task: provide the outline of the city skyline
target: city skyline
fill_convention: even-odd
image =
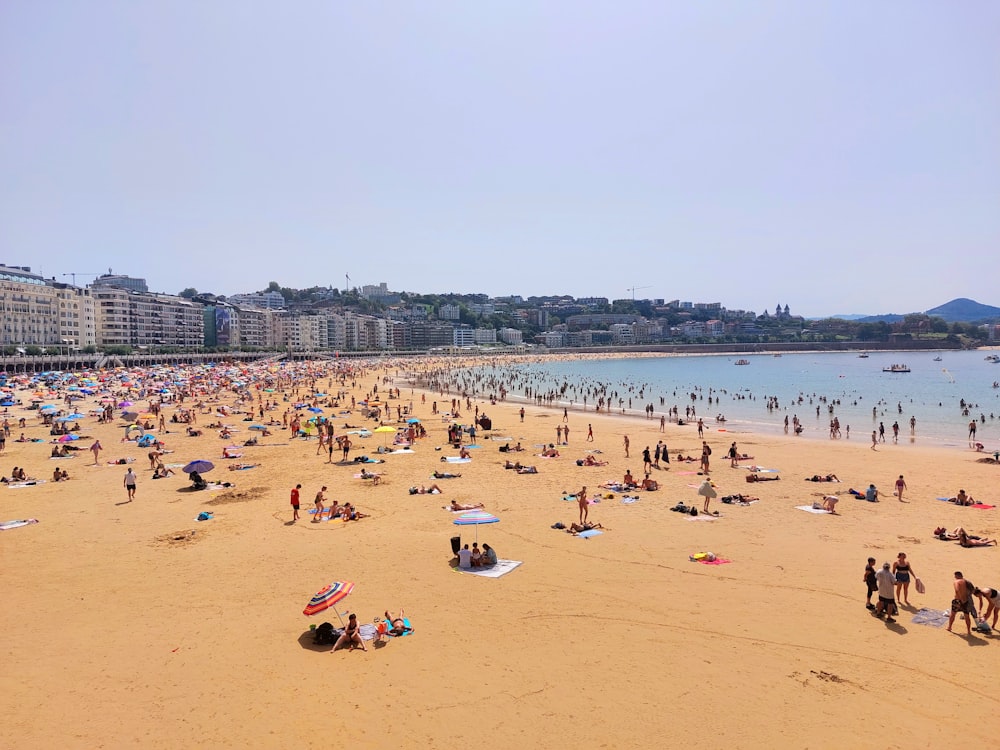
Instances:
[[[387,280],[401,291],[533,296],[636,297],[714,301],[759,313],[779,302],[806,316],[918,312],[961,296],[993,304],[992,262],[1000,242],[1000,56],[991,31],[1000,25],[1000,7],[982,1],[954,7],[846,3],[825,7],[787,1],[761,7],[635,2],[609,7],[550,2],[540,6],[423,4],[347,7],[305,1],[291,8],[223,1],[202,6],[92,4],[59,8],[13,4],[0,11],[0,170],[0,235],[4,262],[83,285],[110,266],[171,295],[190,286],[226,296],[261,288],[263,278],[294,288],[361,286]]]

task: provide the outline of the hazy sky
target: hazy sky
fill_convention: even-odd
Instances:
[[[625,2],[474,0],[402,2],[109,1],[15,2],[0,4],[0,263],[29,265],[48,276],[114,271],[147,278],[153,290],[175,293],[186,287],[223,294],[261,289],[271,280],[297,287],[387,282],[392,290],[625,297],[677,298],[761,311],[780,303],[803,315],[921,311],[960,296],[1000,306],[1000,3],[989,1]]]

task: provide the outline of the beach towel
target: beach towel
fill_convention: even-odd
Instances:
[[[624,496],[622,500],[622,504],[632,504],[638,501],[640,499],[637,497]]]
[[[407,448],[403,449],[398,449],[388,452],[393,455],[404,454],[412,454],[416,452],[411,449]]]
[[[405,628],[404,632],[398,635],[390,632],[392,623],[382,620],[377,620],[375,624],[376,631],[386,638],[397,638],[411,635],[413,631],[410,619],[403,617],[403,623]],[[364,640],[364,635],[361,636]]]
[[[471,463],[471,458],[452,457],[443,457],[443,460],[448,463]]]
[[[604,534],[601,530],[594,529],[590,529],[582,532],[577,533],[575,536],[579,538],[583,538],[585,539]]]
[[[830,514],[830,512],[824,509],[820,508],[815,508],[811,506],[794,506],[798,509],[809,513],[818,514]]]
[[[994,509],[996,506],[982,503],[977,503],[969,507],[980,509]]]
[[[718,565],[731,563],[731,560],[719,557],[711,553],[696,553],[689,556],[689,560],[703,564],[712,565]]]
[[[698,513],[700,514],[696,516],[688,516],[687,519],[689,521],[712,521],[717,520],[722,517],[720,516]]]
[[[468,569],[453,568],[456,572],[490,578],[498,578],[510,572],[524,563],[520,561],[500,559],[495,565],[485,568],[466,568]]]
[[[0,530],[9,530],[20,527],[38,523],[38,519],[33,519],[13,520],[1,523],[0,524]]]
[[[46,483],[46,480],[32,480],[25,482],[10,482],[6,483],[6,486],[11,489],[15,489],[33,486]]]
[[[933,627],[940,628],[947,624],[950,614],[948,611],[934,610],[927,608],[922,608],[914,614],[911,620],[912,623],[926,625]]]

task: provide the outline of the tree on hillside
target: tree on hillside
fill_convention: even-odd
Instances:
[[[190,299],[198,295],[198,290],[192,287],[188,287],[181,291],[178,296],[185,298]]]

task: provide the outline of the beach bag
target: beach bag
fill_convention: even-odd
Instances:
[[[921,579],[917,578],[915,581],[915,588],[919,594],[925,594],[925,586]]]
[[[334,632],[334,626],[329,622],[324,622],[315,629],[314,636],[314,645],[333,645],[336,641],[337,637]]]
[[[710,456],[712,455],[712,450],[710,446],[706,446],[705,453]]]
[[[689,514],[694,517],[694,516],[698,516],[699,512],[697,508],[695,507],[691,507],[689,511]]]

